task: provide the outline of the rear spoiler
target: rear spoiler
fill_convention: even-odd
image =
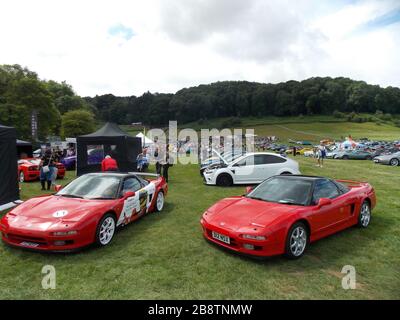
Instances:
[[[162,176],[159,174],[150,173],[136,172],[128,172],[129,174],[133,174],[137,176],[146,177],[160,178]]]
[[[352,186],[356,187],[362,185],[368,184],[368,182],[362,182],[350,180],[335,180],[338,182],[346,184],[350,187]]]

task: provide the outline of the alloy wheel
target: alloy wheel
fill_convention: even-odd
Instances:
[[[107,217],[102,223],[100,228],[99,239],[99,240],[102,245],[106,245],[109,244],[113,237],[115,230],[115,220],[111,217]]]
[[[299,257],[304,251],[306,247],[307,243],[307,235],[306,231],[303,227],[299,226],[300,227],[295,228],[292,233],[290,239],[290,248],[291,252],[295,257]]]

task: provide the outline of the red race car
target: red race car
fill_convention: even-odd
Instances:
[[[164,178],[153,175],[153,179],[144,179],[145,174],[127,173],[91,173],[79,177],[62,189],[57,185],[58,192],[56,194],[33,198],[23,203],[5,215],[0,222],[0,230],[2,234],[2,240],[6,243],[14,246],[45,251],[72,251],[96,243],[100,246],[105,246],[110,243],[118,226],[122,226],[132,222],[149,212],[162,210],[164,206],[164,201],[168,188]]]
[[[248,188],[249,193],[244,196],[233,197],[224,199],[216,203],[203,214],[201,221],[204,237],[213,243],[240,253],[262,257],[285,254],[288,258],[295,259],[301,257],[310,243],[352,226],[357,225],[362,228],[368,227],[371,219],[371,210],[376,206],[376,199],[374,189],[367,183],[347,181],[336,181],[329,178],[289,175],[271,177],[252,190]]]
[[[40,171],[39,167],[40,163],[40,159],[31,158],[28,158],[24,159],[18,160],[18,171],[19,181],[21,182],[38,180],[40,177]],[[56,167],[58,168],[57,177],[59,179],[63,179],[65,175],[65,166],[61,163],[56,163]]]

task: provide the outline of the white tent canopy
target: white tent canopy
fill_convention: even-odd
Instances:
[[[136,137],[141,138],[142,142],[142,146],[144,145],[145,147],[149,147],[153,145],[154,143],[151,139],[146,136],[141,132],[142,133],[137,134]]]

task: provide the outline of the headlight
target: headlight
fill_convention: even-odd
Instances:
[[[68,236],[75,235],[79,232],[75,231],[69,231],[65,232],[53,232],[53,235],[56,236]]]
[[[264,236],[258,236],[245,234],[240,236],[243,237],[241,238],[252,240],[262,241],[266,240],[266,237]]]

